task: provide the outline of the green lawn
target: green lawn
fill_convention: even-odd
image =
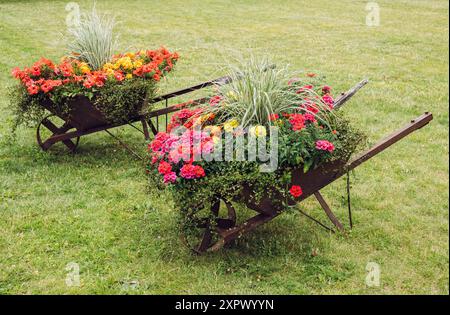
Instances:
[[[188,293],[267,294],[448,294],[449,272],[448,170],[449,94],[448,1],[378,1],[381,9],[380,27],[366,27],[366,1],[234,1],[139,1],[98,1],[97,9],[118,15],[122,48],[155,48],[162,44],[179,51],[181,58],[174,72],[161,88],[166,91],[197,83],[223,74],[219,69],[229,58],[249,54],[269,54],[275,62],[291,64],[292,69],[320,71],[339,92],[367,76],[371,81],[344,109],[358,127],[365,128],[371,144],[425,111],[433,112],[435,119],[429,125],[356,169],[352,191],[355,227],[347,238],[329,234],[297,213],[287,213],[219,252],[202,256],[191,255],[179,239],[175,211],[170,195],[148,187],[143,165],[103,132],[81,138],[78,154],[70,155],[61,145],[42,153],[35,141],[35,129],[20,127],[14,140],[10,137],[11,119],[6,89],[13,81],[9,71],[15,66],[25,66],[43,56],[56,59],[63,55],[65,44],[60,35],[65,32],[66,1],[0,1],[0,294],[29,293],[59,294],[86,293],[141,294]],[[341,179],[322,191],[340,217],[346,215],[345,180]],[[368,287],[365,283],[368,262],[377,262],[382,270],[380,287]],[[113,131],[135,147],[144,150],[144,142],[133,129],[124,127]],[[66,265],[71,262],[79,263],[81,286],[66,286]],[[301,204],[304,210],[323,218],[320,206],[312,199]],[[78,1],[82,9],[90,8],[91,1]]]

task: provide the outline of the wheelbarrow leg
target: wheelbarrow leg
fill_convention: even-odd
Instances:
[[[345,230],[342,224],[337,218],[334,214],[329,206],[321,194],[320,191],[318,191],[314,193],[314,195],[320,204],[323,209],[330,220],[340,232],[345,232]]]
[[[149,135],[148,126],[146,121],[143,117],[141,120],[141,122],[143,127],[143,131],[145,139],[145,140],[149,140],[150,136]]]

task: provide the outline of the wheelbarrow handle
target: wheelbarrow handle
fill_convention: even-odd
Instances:
[[[341,94],[335,101],[333,106],[335,110],[340,108],[343,105],[354,95],[363,87],[370,81],[367,79],[363,79],[357,84],[349,90],[346,92]]]
[[[419,129],[423,127],[429,123],[433,118],[433,114],[426,112],[415,119],[411,120],[408,124],[394,132],[390,135],[380,141],[371,148],[359,155],[349,161],[346,165],[346,172],[353,169],[377,154],[381,152],[392,145],[408,135],[414,131]]]

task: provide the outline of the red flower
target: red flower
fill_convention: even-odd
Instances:
[[[41,73],[41,71],[39,67],[37,66],[33,66],[31,69],[31,74],[34,76],[39,76]]]
[[[218,104],[221,100],[223,98],[219,95],[217,95],[212,97],[211,97],[209,101],[210,106],[214,106]]]
[[[289,191],[291,195],[295,198],[296,198],[300,197],[303,193],[303,192],[300,186],[296,185],[292,185],[292,186]]]
[[[153,75],[153,79],[156,81],[159,81],[160,79],[160,75],[156,73]]]
[[[134,75],[138,76],[142,76],[143,74],[143,67],[138,67],[140,68],[135,69],[133,72]]]
[[[300,89],[295,92],[298,94],[300,94],[308,90],[312,90],[313,88],[313,86],[311,85],[306,85],[300,88]]]
[[[41,86],[42,91],[45,93],[47,93],[53,89],[53,86],[49,81],[45,81]]]
[[[151,143],[150,146],[151,150],[155,152],[161,150],[162,146],[163,143],[159,140],[158,139],[154,139]]]
[[[95,79],[93,77],[89,77],[84,81],[83,86],[87,88],[91,88],[93,87],[95,83]]]
[[[195,166],[195,174],[197,178],[200,178],[205,176],[205,172],[203,168],[200,166]]]
[[[279,115],[275,113],[269,115],[269,119],[270,121],[274,121],[279,119]]]
[[[126,78],[125,77],[122,72],[118,71],[114,73],[114,76],[117,81],[122,81]]]
[[[307,76],[310,77],[314,77],[317,75],[314,73],[307,73]]]
[[[297,131],[298,131],[304,128],[304,119],[303,115],[299,114],[292,114],[290,117],[289,122],[292,126],[292,130]]]
[[[327,85],[326,85],[322,87],[322,92],[323,94],[327,94],[331,92],[331,87]]]
[[[28,93],[31,95],[37,94],[39,91],[39,87],[33,84],[31,86],[30,84],[27,88]]]
[[[180,169],[180,173],[181,177],[188,179],[192,179],[196,177],[195,168],[195,166],[191,164],[186,164]]]
[[[333,152],[335,148],[333,144],[330,142],[326,140],[319,140],[317,141],[316,142],[316,149],[326,151]]]
[[[11,73],[14,78],[18,79],[22,79],[24,74],[23,71],[21,71],[19,67],[14,67],[16,68],[13,68]]]
[[[205,172],[203,168],[200,166],[196,166],[192,164],[188,163],[190,164],[185,164],[180,170],[180,176],[186,179],[191,179],[203,177],[205,176]]]
[[[170,173],[172,170],[172,166],[168,162],[162,161],[159,163],[158,170],[159,173],[164,175]]]

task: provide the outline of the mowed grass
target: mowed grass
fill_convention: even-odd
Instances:
[[[148,186],[143,165],[103,132],[83,137],[77,154],[71,155],[59,144],[46,153],[40,150],[35,141],[35,129],[20,127],[14,140],[10,136],[11,113],[5,89],[13,83],[10,73],[11,67],[28,65],[42,56],[57,59],[64,53],[65,44],[61,36],[65,31],[66,1],[0,1],[0,294],[7,294],[187,294],[449,294],[448,167],[448,57],[448,1],[380,1],[380,27],[366,27],[365,1],[141,1],[98,1],[97,9],[118,15],[122,49],[156,47],[162,44],[179,51],[181,57],[175,71],[162,86],[162,91],[173,90],[222,75],[220,68],[228,59],[250,54],[270,55],[275,62],[291,64],[292,69],[322,72],[339,93],[366,76],[371,82],[343,108],[355,124],[366,131],[371,144],[425,111],[434,112],[432,123],[356,169],[351,181],[355,227],[348,237],[329,234],[296,212],[287,213],[219,252],[202,256],[192,255],[180,241],[175,208],[169,193],[162,193]],[[323,190],[324,195],[338,215],[346,222],[345,180],[341,179]],[[132,128],[123,127],[113,132],[144,153],[145,143]],[[381,286],[370,287],[365,284],[368,262],[380,264]],[[80,286],[66,286],[67,264],[76,262],[80,268]],[[304,210],[320,218],[325,216],[313,199],[300,204]],[[91,1],[77,1],[83,10],[91,7]]]

